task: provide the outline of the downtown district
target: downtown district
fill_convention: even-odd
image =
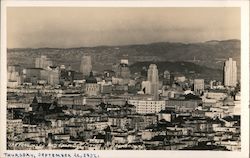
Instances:
[[[24,68],[18,65],[8,65],[7,98],[7,149],[12,150],[72,149],[79,150],[224,150],[237,151],[241,150],[240,115],[240,84],[237,78],[237,69],[236,62],[231,58],[225,61],[223,73],[223,82],[214,80],[208,81],[201,78],[192,78],[166,70],[162,73],[158,72],[157,65],[153,64],[143,68],[140,73],[130,73],[129,62],[126,58],[113,65],[112,69],[99,72],[93,71],[92,66],[91,56],[82,56],[79,70],[72,70],[71,66],[59,65],[53,65],[52,60],[43,55],[34,60],[35,66],[31,68]]]

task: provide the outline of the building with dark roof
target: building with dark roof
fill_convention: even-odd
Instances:
[[[85,90],[86,95],[91,96],[96,96],[98,95],[100,91],[100,87],[97,83],[97,81],[93,74],[93,73],[91,70],[89,77],[86,79]]]

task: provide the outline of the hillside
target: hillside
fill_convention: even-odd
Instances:
[[[191,62],[203,66],[210,68],[218,69],[222,70],[224,62],[227,58],[231,57],[237,61],[238,68],[238,72],[240,75],[240,40],[232,40],[218,41],[214,40],[201,43],[176,43],[164,42],[147,44],[143,44],[120,46],[105,46],[91,47],[69,48],[64,49],[58,48],[38,48],[16,49],[8,49],[7,52],[8,61],[8,65],[19,64],[25,67],[30,67],[34,66],[34,58],[39,57],[41,54],[46,55],[53,60],[54,64],[58,64],[71,65],[74,70],[79,70],[80,62],[82,55],[91,55],[92,57],[93,69],[99,71],[105,69],[110,69],[112,64],[119,62],[120,59],[124,58],[128,58],[131,65],[137,62],[145,62],[149,61],[151,62],[176,61],[180,61]]]

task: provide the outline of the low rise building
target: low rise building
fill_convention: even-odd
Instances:
[[[136,112],[140,114],[144,114],[157,113],[161,111],[161,110],[165,110],[165,101],[163,100],[156,101],[154,100],[128,100],[128,103],[133,105],[136,106]]]
[[[7,133],[11,133],[15,135],[23,133],[23,123],[22,119],[15,119],[11,120],[7,120]]]

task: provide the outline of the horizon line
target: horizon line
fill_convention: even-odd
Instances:
[[[130,44],[112,45],[113,44],[109,45],[108,44],[106,45],[87,46],[83,46],[69,47],[60,47],[62,48],[58,47],[12,47],[14,48],[5,47],[8,49],[74,49],[79,48],[77,49],[82,48],[89,48],[106,47],[121,47],[130,46],[143,45],[147,45],[161,43],[172,43],[179,44],[177,43],[182,44],[197,44],[202,43],[215,42],[232,41],[241,41],[241,39],[233,38],[232,39],[218,40],[210,40],[198,42],[180,42],[176,41],[176,42],[165,41],[159,42],[141,43]]]

